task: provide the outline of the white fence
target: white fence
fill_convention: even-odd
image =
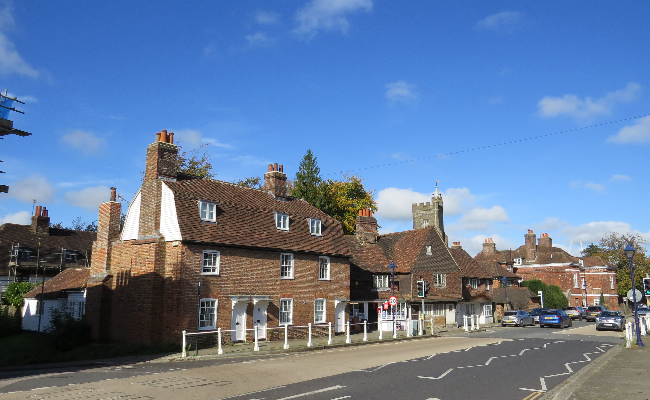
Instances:
[[[266,342],[278,339],[271,338],[284,337],[283,349],[290,349],[289,338],[307,339],[307,347],[313,347],[316,340],[319,345],[332,345],[333,332],[331,323],[315,325],[311,323],[305,326],[291,326],[287,325],[272,328],[255,326],[254,328],[243,330],[245,337],[243,341],[250,341],[254,342],[253,351],[260,351],[260,340]],[[188,342],[195,338],[195,350],[198,355],[198,348],[199,338],[204,338],[204,347],[213,347],[216,340],[217,354],[223,354],[223,345],[226,340],[226,336],[230,337],[230,342],[235,342],[231,339],[239,332],[235,330],[224,330],[220,328],[216,330],[195,332],[182,331],[182,357],[186,357],[188,350]],[[392,322],[392,338],[396,338],[398,330],[397,325],[398,321],[381,321],[370,323],[366,321],[358,323],[347,323],[345,327],[346,343],[351,343],[351,329],[358,333],[364,332],[362,341],[368,341],[368,330],[378,331],[378,340],[384,340],[384,330],[380,328],[387,322]],[[407,337],[430,335],[434,335],[434,321],[432,317],[428,322],[422,318],[418,320],[407,319],[405,328]],[[478,316],[472,316],[471,330],[478,329]]]
[[[626,347],[629,348],[636,344],[636,332],[634,320],[625,324],[625,329]],[[641,336],[647,336],[650,325],[650,315],[645,315],[643,316],[639,316],[639,330]]]

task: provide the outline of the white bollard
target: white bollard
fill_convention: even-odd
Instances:
[[[394,316],[393,318],[393,322],[392,320],[393,326],[392,324],[393,332],[393,339],[397,338],[396,327],[396,322]]]
[[[346,336],[346,343],[351,343],[350,334],[350,322],[348,321],[346,325],[346,331],[347,329]]]
[[[186,332],[184,329],[182,332],[182,357],[184,358],[187,356],[186,351]]]
[[[469,330],[467,319],[467,315],[464,315],[463,318],[463,327],[466,332]]]
[[[257,324],[254,324],[254,351],[259,351],[258,336],[258,328]]]
[[[640,333],[642,336],[646,336],[647,334],[645,319],[641,318],[639,320]]]
[[[364,335],[363,340],[365,343],[368,339],[367,334],[367,320],[364,320],[363,324],[364,326]]]
[[[332,343],[332,323],[330,322],[328,322],[328,334],[329,336],[328,341],[328,345],[331,345]]]
[[[433,316],[430,320],[431,324],[431,335],[434,335],[434,320]]]
[[[626,347],[629,348],[631,347],[632,339],[632,330],[631,326],[632,324],[631,322],[627,322],[625,326],[625,327]]]
[[[424,323],[425,319],[424,314],[419,313],[418,324],[418,334],[419,336],[423,336],[424,334]]]
[[[470,315],[469,317],[471,325],[471,331],[474,331],[475,330],[474,315]]]
[[[218,354],[223,354],[222,341],[221,328],[218,328]]]
[[[479,317],[480,319],[479,315],[476,315],[476,330],[479,330],[480,328],[479,321]]]
[[[407,337],[411,337],[412,335],[412,322],[411,318],[408,318],[406,321]]]
[[[288,325],[285,325],[284,334],[284,340],[285,338],[284,345],[283,349],[289,349],[288,336]]]
[[[379,340],[383,340],[383,326],[382,313],[380,312],[378,316],[378,323],[379,336]]]
[[[311,347],[313,346],[312,339],[312,323],[308,323],[308,335],[309,339],[308,340],[307,347]]]

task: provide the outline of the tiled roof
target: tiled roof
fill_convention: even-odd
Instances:
[[[601,257],[597,256],[591,256],[587,257],[582,257],[583,262],[585,268],[590,268],[599,267],[611,269],[616,269],[617,267],[603,260]]]
[[[423,271],[433,271],[439,273],[453,273],[461,271],[437,232],[434,227],[424,229],[407,231],[377,236],[377,244],[369,244],[361,245],[354,235],[347,238],[353,257],[352,263],[373,273],[389,272],[388,266],[392,260],[397,266],[397,272],[409,272],[414,270]],[[426,245],[431,245],[431,254],[426,253]]]
[[[26,293],[23,297],[26,298],[41,298],[41,292],[44,298],[59,298],[63,296],[64,291],[69,290],[79,290],[86,287],[86,283],[90,275],[90,268],[70,268],[65,270],[51,279],[45,282],[43,287],[40,286]]]
[[[488,278],[492,278],[495,276],[489,270],[485,268],[471,257],[464,249],[460,248],[451,248],[449,250],[451,254],[460,268],[464,277],[484,279]]]
[[[243,187],[221,181],[209,179],[195,179],[173,182],[164,182],[174,193],[179,226],[183,240],[228,245],[310,252],[337,255],[350,255],[341,225],[338,221],[312,206],[304,200],[295,198],[277,199],[267,191]],[[216,223],[201,222],[197,202],[200,200],[215,202],[217,206]],[[290,214],[290,231],[281,231],[276,229],[274,212]],[[311,235],[307,218],[313,218],[322,220],[322,237]]]
[[[477,254],[474,258],[477,261],[486,261],[511,262],[516,258],[520,258],[524,259],[524,265],[539,264],[566,263],[578,263],[577,258],[572,256],[562,249],[556,247],[536,246],[536,258],[532,260],[526,258],[527,254],[526,246],[523,245],[514,250],[498,250],[493,254],[487,254],[482,251]]]
[[[519,278],[519,276],[514,273],[509,271],[497,262],[491,261],[477,261],[486,271],[489,274],[494,278],[497,277],[502,277],[504,276],[510,278]]]
[[[96,238],[96,232],[77,231],[65,229],[49,228],[49,234],[37,234],[33,232],[30,225],[21,225],[9,223],[5,223],[0,228],[0,268],[8,266],[12,244],[17,246],[19,243],[21,248],[28,248],[32,250],[34,258],[30,261],[35,264],[36,260],[36,255],[39,250],[39,242],[40,244],[40,259],[46,261],[46,265],[59,265],[61,249],[64,248],[71,252],[73,250],[79,253],[77,265],[85,265],[85,260],[86,256],[90,258],[92,251],[92,245]]]
[[[492,297],[492,301],[496,303],[505,303],[506,299],[506,290],[507,292],[508,303],[519,304],[527,304],[529,299],[539,297],[528,288],[524,287],[509,287],[507,288],[493,288]]]

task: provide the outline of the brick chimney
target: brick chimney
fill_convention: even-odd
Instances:
[[[374,218],[371,210],[367,209],[359,209],[359,215],[356,219],[356,232],[355,234],[357,238],[362,244],[371,243],[371,244],[376,243],[378,234],[378,227],[376,218]]]
[[[460,241],[458,242],[453,242],[453,243],[451,247],[453,249],[462,249],[461,243]]]
[[[160,227],[160,210],[162,185],[161,181],[176,181],[178,170],[178,147],[173,144],[173,132],[168,133],[165,129],[160,132],[156,133],[156,141],[148,146],[147,151],[145,174],[144,180],[141,189],[141,202],[139,228],[139,236],[150,236],[158,234]]]
[[[482,252],[487,255],[492,255],[496,254],[496,244],[494,243],[492,238],[486,238],[484,243],[483,244],[483,248]]]
[[[534,261],[536,257],[537,246],[536,245],[536,234],[534,234],[532,230],[528,230],[528,232],[525,236],[526,258],[526,260],[530,261]]]
[[[277,163],[273,164],[268,164],[268,171],[264,175],[264,189],[270,192],[277,198],[287,198],[287,192],[286,181],[287,179],[286,174],[283,173],[283,165],[279,165]]]
[[[100,204],[99,209],[97,238],[93,245],[91,261],[91,274],[100,274],[110,271],[111,252],[112,242],[119,239],[120,234],[121,212],[121,203],[116,200],[116,188],[112,187],[111,192],[110,201]]]
[[[551,248],[552,246],[552,238],[548,236],[550,235],[547,233],[543,233],[538,240],[538,246],[541,247]]]
[[[36,234],[49,235],[49,229],[50,219],[48,215],[48,210],[44,207],[40,206],[36,206],[34,215],[32,218],[31,227],[31,231]]]

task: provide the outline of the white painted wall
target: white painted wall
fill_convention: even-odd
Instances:
[[[22,329],[27,330],[38,331],[39,329],[38,300],[31,298],[33,299],[26,299],[22,309]],[[44,314],[41,316],[40,331],[44,331],[48,326],[50,322],[51,310],[54,309],[64,308],[66,303],[65,299],[62,300],[56,299],[54,300],[45,300],[45,305]]]
[[[182,238],[178,222],[178,218],[175,203],[174,195],[171,189],[163,182],[162,186],[161,201],[161,208],[160,231],[165,238],[166,241],[180,241]],[[198,214],[198,207],[197,209],[197,216]]]
[[[140,190],[129,206],[126,217],[121,237],[121,240],[130,240],[137,239],[139,235],[139,221],[140,217],[141,195]]]

